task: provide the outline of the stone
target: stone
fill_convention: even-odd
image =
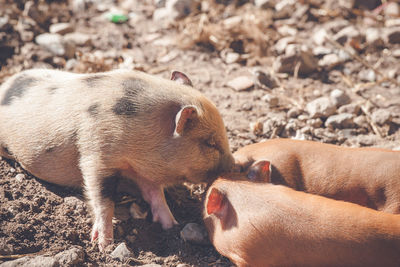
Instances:
[[[133,257],[133,253],[130,251],[126,245],[127,244],[123,242],[119,244],[110,255],[111,257],[115,259],[120,259],[118,260],[123,261],[131,257]]]
[[[225,63],[230,64],[238,62],[240,58],[240,54],[233,52],[227,52],[222,55],[222,52],[221,55]]]
[[[262,100],[266,102],[269,106],[271,108],[275,107],[279,105],[279,98],[275,96],[270,94],[267,94],[262,97]]]
[[[72,51],[73,53],[74,48],[68,43],[69,44],[64,43],[62,36],[58,34],[45,33],[37,36],[36,36],[35,40],[38,45],[49,51],[55,55],[60,56],[72,57],[71,56]]]
[[[394,17],[399,17],[400,15],[400,7],[398,3],[394,2],[388,2],[387,1],[386,6],[383,11],[385,16]]]
[[[263,134],[263,123],[262,123],[258,121],[256,122],[254,122],[250,123],[250,129],[253,134],[257,136]]]
[[[350,97],[343,91],[339,89],[334,89],[330,94],[330,98],[332,101],[336,106],[336,107],[340,107],[344,105],[349,104],[351,101]]]
[[[377,28],[367,28],[365,32],[366,42],[368,46],[375,47],[381,47],[384,45],[384,41],[383,40],[380,32],[382,32]]]
[[[74,43],[77,46],[87,46],[91,45],[91,37],[90,35],[78,32],[73,32],[65,35],[64,34],[64,39],[65,41]]]
[[[324,44],[325,43],[325,39],[328,35],[328,33],[326,29],[324,28],[320,28],[312,35],[312,39],[314,43],[320,46]]]
[[[15,178],[18,182],[22,182],[25,178],[25,175],[23,174],[17,174],[15,177]]]
[[[254,80],[251,78],[247,76],[241,76],[237,77],[227,83],[227,86],[232,88],[237,91],[243,91],[251,89],[254,85]]]
[[[51,257],[40,256],[32,257],[27,256],[16,260],[4,262],[5,263],[0,264],[1,267],[53,267],[60,266],[55,258]]]
[[[390,112],[388,110],[384,109],[378,109],[372,113],[371,116],[372,121],[381,126],[390,122],[392,118],[392,116]]]
[[[186,242],[189,242],[197,244],[206,244],[207,242],[207,236],[206,231],[203,227],[196,223],[189,223],[185,225],[185,227],[181,230],[180,234],[181,238]]]
[[[269,8],[273,8],[276,4],[277,0],[255,0],[254,3],[255,6],[261,8],[265,9]]]
[[[354,38],[358,38],[357,39],[361,37],[360,32],[352,25],[351,25],[344,28],[337,33],[333,36],[333,39],[339,43],[342,44],[346,43],[349,40]]]
[[[191,265],[182,263],[177,265],[175,266],[177,267],[191,267]]]
[[[258,70],[256,71],[255,72],[255,77],[258,82],[258,83],[271,89],[278,87],[278,83],[274,76],[273,77],[270,73],[266,73],[262,71]]]
[[[349,103],[351,104],[344,105],[339,108],[337,112],[340,113],[348,113],[356,115],[359,115],[361,108],[359,104],[353,103]]]
[[[0,30],[3,30],[1,31],[5,30],[6,26],[7,28],[9,24],[9,16],[5,15],[6,16],[0,16]]]
[[[354,115],[349,113],[341,113],[343,114],[333,115],[331,116],[326,120],[325,125],[327,127],[335,129],[338,128],[338,129],[349,128],[353,128],[355,125],[353,119],[354,119]]]
[[[82,247],[77,246],[59,253],[54,257],[57,261],[60,266],[76,266],[81,264],[84,262],[85,256],[84,252]]]
[[[299,116],[301,114],[301,110],[297,108],[293,107],[294,108],[289,109],[287,113],[288,118],[295,118]]]
[[[70,23],[57,23],[50,25],[49,30],[50,33],[64,35],[68,33],[69,33],[73,32],[73,28]]]
[[[336,112],[336,105],[327,97],[321,97],[309,102],[306,106],[306,110],[310,115],[311,118],[324,118],[328,117],[332,115]]]
[[[169,11],[169,17],[175,20],[177,19],[181,19],[187,16],[195,11],[198,5],[198,1],[188,0],[166,0],[165,8]]]
[[[325,68],[329,70],[334,68],[340,65],[344,62],[337,54],[333,53],[332,54],[328,54],[324,56],[323,57],[320,61],[319,59],[318,65]]]
[[[130,213],[132,218],[137,219],[145,219],[147,216],[148,212],[146,211],[142,211],[140,207],[136,203],[132,203],[130,207],[129,212]]]
[[[313,51],[314,56],[321,57],[325,56],[326,55],[331,54],[333,53],[333,49],[323,46],[316,46],[312,48],[312,53]]]
[[[307,120],[307,124],[312,127],[314,128],[318,128],[322,126],[323,124],[322,120],[319,118],[315,118],[317,119],[311,119]]]
[[[359,77],[361,81],[368,82],[374,82],[376,80],[376,76],[375,72],[371,69],[362,69],[358,74]]]
[[[285,37],[278,40],[274,46],[275,51],[279,54],[283,54],[281,53],[285,52],[286,48],[289,44],[291,44],[295,42],[295,38],[291,36],[287,37]]]
[[[386,39],[388,43],[392,44],[396,44],[400,43],[400,27],[396,27],[394,28],[388,29],[385,34],[386,35]]]
[[[278,33],[283,36],[295,36],[297,33],[297,29],[289,26],[287,25],[283,25],[279,27],[278,26],[277,31]]]
[[[274,68],[275,72],[284,73],[294,73],[296,67],[300,62],[298,73],[302,75],[310,74],[318,69],[318,60],[314,57],[312,53],[308,51],[299,51],[294,55],[286,56],[279,56],[274,63]]]

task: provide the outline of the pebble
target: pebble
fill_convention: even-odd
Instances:
[[[374,71],[370,69],[364,69],[360,71],[358,75],[361,81],[370,82],[374,82],[376,79],[376,75]]]
[[[319,59],[318,65],[325,68],[329,70],[330,69],[334,68],[344,62],[337,54],[333,53],[332,54],[328,54],[324,56],[323,57],[320,61]]]
[[[350,113],[356,115],[358,115],[360,113],[361,109],[360,105],[355,103],[349,103],[351,104],[344,105],[339,108],[338,109],[338,113]]]
[[[78,32],[73,32],[65,35],[64,36],[64,40],[70,42],[71,42],[78,46],[87,46],[91,45],[91,37],[90,35]]]
[[[251,77],[245,76],[241,76],[237,77],[227,83],[227,86],[232,88],[237,91],[243,91],[251,89],[254,85],[254,81]]]
[[[330,94],[330,98],[332,102],[337,106],[335,107],[340,107],[344,105],[349,104],[351,101],[350,97],[342,90],[338,89],[334,89]]]
[[[257,7],[266,9],[269,8],[273,8],[276,4],[277,0],[254,0],[254,5]]]
[[[369,46],[376,47],[380,47],[384,45],[384,42],[381,36],[380,31],[378,28],[367,28],[365,32],[366,41]]]
[[[25,179],[25,175],[23,174],[17,174],[15,177],[15,178],[17,182],[21,182]]]
[[[49,30],[50,33],[55,34],[65,35],[65,34],[73,32],[73,28],[70,23],[57,23],[50,25]]]
[[[271,89],[276,88],[278,85],[277,81],[270,73],[266,73],[262,71],[258,70],[254,73],[256,80],[257,78],[258,83]]]
[[[336,112],[336,105],[327,97],[321,97],[309,102],[306,106],[306,110],[310,115],[311,118],[324,118],[328,117],[332,115]]]
[[[368,122],[365,116],[363,115],[359,115],[361,116],[358,116],[353,120],[356,125],[361,128],[368,128],[369,126]]]
[[[387,41],[388,42],[392,44],[396,44],[400,43],[400,27],[394,27],[396,28],[389,29],[386,31],[386,35]]]
[[[259,136],[257,135],[262,135],[263,133],[263,123],[259,122],[254,122],[250,123],[250,129],[253,134]]]
[[[294,73],[296,66],[300,61],[300,65],[297,73],[304,75],[309,74],[317,70],[318,66],[318,59],[313,56],[312,52],[306,51],[298,51],[295,55],[283,56],[279,56],[275,62],[274,61],[273,67],[275,72],[284,73]]]
[[[307,120],[307,124],[311,126],[311,127],[318,128],[322,126],[323,124],[322,120],[319,118],[315,118],[317,119],[311,119]]]
[[[127,247],[125,242],[123,242],[119,244],[110,255],[111,257],[115,259],[120,259],[118,260],[123,261],[131,257],[133,257],[133,253]]]
[[[354,38],[358,38],[360,37],[360,33],[356,28],[355,26],[351,25],[344,28],[337,33],[333,36],[333,39],[339,43],[342,44],[346,43],[347,41]]]
[[[73,57],[74,53],[75,53],[75,49],[74,45],[68,42],[64,42],[62,36],[58,34],[46,33],[44,33],[37,36],[36,36],[35,40],[38,45],[49,51],[55,55],[60,56],[65,56],[69,58]]]
[[[238,62],[240,58],[240,54],[233,52],[227,52],[225,56],[224,55],[224,59],[225,63],[230,64]]]
[[[207,242],[207,236],[206,231],[203,227],[196,223],[189,223],[184,226],[180,233],[181,238],[186,242],[189,242],[197,244],[206,244]]]
[[[75,246],[75,247],[69,249],[59,253],[54,257],[60,266],[75,266],[79,265],[83,263],[85,259],[85,255],[84,251],[82,247]]]
[[[326,120],[325,125],[327,127],[335,129],[338,128],[338,129],[349,128],[353,128],[355,125],[353,120],[355,115],[347,113],[341,113],[343,114],[333,115],[331,116]]]
[[[148,212],[146,211],[142,211],[140,207],[140,206],[135,203],[132,203],[129,210],[130,213],[132,218],[137,219],[145,219],[147,216]]]
[[[320,46],[324,44],[325,40],[325,39],[328,35],[328,33],[326,29],[324,28],[320,28],[312,35],[312,39],[314,43]]]
[[[290,44],[294,43],[296,39],[294,37],[290,36],[289,37],[285,37],[278,40],[276,44],[274,46],[275,51],[279,54],[281,54],[285,52],[287,46]]]
[[[383,125],[390,122],[392,118],[392,116],[390,112],[388,110],[384,109],[379,109],[375,111],[374,111],[371,116],[372,121],[379,125]]]
[[[299,116],[301,114],[301,110],[297,108],[293,107],[294,108],[289,109],[287,113],[288,118],[295,118]]]
[[[181,263],[181,264],[176,265],[176,267],[192,267],[188,264]]]
[[[277,107],[279,104],[279,98],[271,94],[267,94],[262,97],[262,100],[266,102],[269,106],[271,108]]]

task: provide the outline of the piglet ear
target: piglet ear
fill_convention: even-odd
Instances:
[[[184,106],[177,114],[175,120],[175,124],[174,137],[178,137],[183,135],[185,128],[187,128],[191,122],[193,124],[193,120],[198,116],[197,108],[195,106],[189,105],[188,106]]]
[[[211,215],[212,214],[216,214],[220,213],[223,207],[224,203],[224,198],[225,198],[224,194],[219,191],[218,189],[214,188],[213,187],[208,197],[206,210],[207,208],[207,214]]]
[[[271,165],[270,161],[266,160],[259,160],[255,162],[249,167],[249,170],[247,176],[248,180],[254,181],[269,182],[271,181]]]
[[[183,73],[178,71],[173,71],[171,76],[171,80],[175,81],[179,83],[193,87],[191,80]]]

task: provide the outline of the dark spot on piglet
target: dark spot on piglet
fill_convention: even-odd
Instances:
[[[97,75],[93,75],[86,77],[83,79],[86,84],[90,87],[94,87],[98,85],[99,82],[105,78],[106,78],[106,75],[102,75],[96,74]]]
[[[124,90],[126,96],[133,97],[137,95],[138,93],[144,89],[144,82],[140,80],[134,79],[127,79],[129,80],[125,80],[122,82],[122,86]]]
[[[118,185],[119,177],[117,174],[115,174],[104,178],[101,184],[101,194],[102,198],[114,199],[116,191],[117,185]]]
[[[28,88],[30,86],[38,80],[36,79],[28,76],[24,74],[16,78],[12,83],[6,92],[6,93],[1,103],[1,105],[10,105],[12,101],[13,98],[18,97],[22,97],[23,94]]]
[[[135,103],[128,98],[127,97],[123,97],[119,99],[116,102],[113,107],[113,112],[118,115],[124,115],[131,116],[137,114],[139,107],[137,103]]]
[[[89,114],[94,117],[98,115],[98,110],[99,106],[98,104],[94,104],[90,106],[87,111],[88,111]]]

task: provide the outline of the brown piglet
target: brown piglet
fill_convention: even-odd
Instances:
[[[391,213],[400,213],[400,152],[378,148],[351,148],[316,142],[285,139],[274,139],[246,146],[234,153],[236,164],[246,172],[249,180],[269,181],[275,184],[282,184],[298,190],[320,195],[339,200],[343,200]],[[253,175],[257,170],[257,161],[270,160],[271,168],[271,175]]]
[[[98,240],[100,251],[113,241],[113,232],[112,219],[114,211],[114,204],[111,196],[119,177],[125,177],[134,181],[141,190],[143,197],[150,205],[154,221],[159,222],[165,230],[177,223],[166,202],[163,190],[165,186],[185,181],[198,182],[210,181],[216,178],[219,173],[229,170],[234,162],[230,151],[224,123],[214,104],[192,87],[192,83],[183,73],[173,72],[171,81],[136,71],[121,70],[92,74],[77,74],[45,69],[34,69],[21,72],[11,77],[0,88],[0,155],[17,161],[28,171],[39,178],[58,185],[84,187],[94,218],[92,240]]]
[[[400,216],[378,211],[347,202],[335,200],[312,194],[296,191],[286,186],[264,183],[220,178],[213,183],[209,189],[205,201],[204,220],[211,242],[220,253],[228,258],[239,267],[296,266],[364,266],[400,266]]]

